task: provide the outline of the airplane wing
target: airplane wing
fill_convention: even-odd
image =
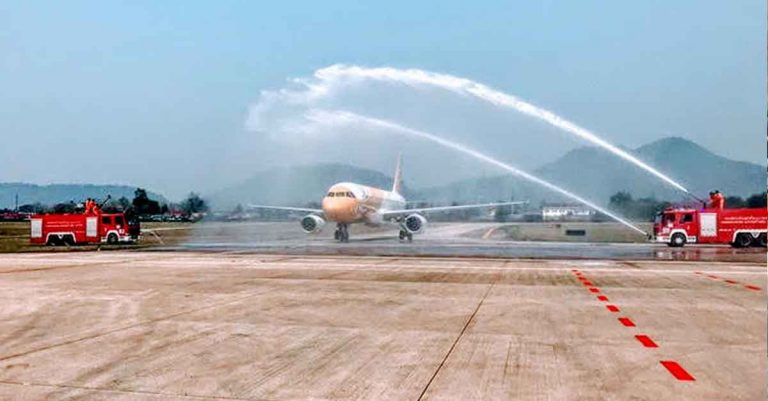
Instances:
[[[381,211],[381,214],[385,217],[390,217],[398,215],[403,215],[411,213],[436,212],[452,210],[493,207],[523,204],[529,203],[526,201],[518,201],[514,202],[500,202],[496,203],[474,204],[466,205],[448,206],[424,208],[420,208],[396,210]]]
[[[323,210],[321,209],[304,208],[296,207],[275,206],[263,205],[256,205],[251,204],[247,205],[247,209],[260,209],[275,210],[290,211],[310,213],[323,214]]]

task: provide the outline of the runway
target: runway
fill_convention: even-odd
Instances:
[[[392,227],[371,228],[354,226],[350,242],[341,244],[332,239],[332,226],[318,234],[308,235],[302,232],[296,223],[226,223],[200,226],[187,242],[179,246],[166,246],[158,249],[168,251],[235,251],[298,255],[397,256],[476,257],[543,259],[673,260],[684,261],[717,261],[767,263],[765,248],[735,249],[727,245],[691,245],[681,248],[671,248],[663,244],[650,243],[643,238],[634,237],[635,242],[590,242],[579,238],[566,242],[563,236],[550,235],[551,241],[533,240],[524,241],[499,238],[498,233],[508,224],[498,223],[433,223],[424,234],[415,236],[413,243],[404,243],[397,240],[397,229]],[[612,227],[611,223],[589,224],[576,224],[587,231],[607,230],[603,226]],[[614,224],[612,230],[605,237],[610,241],[613,235],[627,235],[627,229]],[[535,223],[526,225],[530,231],[539,230],[548,224]],[[556,228],[549,231],[563,231]]]
[[[107,252],[3,255],[0,260],[0,394],[2,400],[488,400],[766,400],[766,271],[764,263],[638,260],[526,259],[503,258],[260,254],[246,249],[210,250],[203,252]]]

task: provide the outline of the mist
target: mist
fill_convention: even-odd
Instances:
[[[405,160],[407,184],[417,187],[428,187],[480,176],[499,175],[500,171],[460,152],[402,136],[371,135],[363,128],[357,127],[359,133],[337,126],[319,124],[311,118],[314,110],[346,110],[357,115],[394,121],[417,130],[440,133],[441,138],[471,147],[490,157],[510,163],[526,171],[531,171],[576,147],[590,145],[600,145],[608,152],[626,161],[626,169],[645,169],[667,184],[682,189],[680,185],[606,140],[552,112],[469,79],[420,70],[406,70],[333,65],[316,71],[312,76],[290,79],[284,88],[264,90],[250,107],[245,124],[246,134],[233,147],[228,170],[245,172],[276,166],[306,165],[316,163],[343,163],[390,173],[396,155],[402,152]],[[567,188],[569,183],[556,183]]]

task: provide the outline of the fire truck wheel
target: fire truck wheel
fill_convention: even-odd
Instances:
[[[113,245],[118,243],[118,238],[116,234],[112,233],[108,235],[107,239],[107,243]]]
[[[46,245],[50,246],[54,246],[59,245],[60,241],[59,237],[56,235],[49,235],[47,241],[46,240]]]
[[[765,233],[763,233],[758,236],[757,243],[760,247],[767,247],[768,245],[768,235]]]
[[[63,244],[68,246],[72,246],[75,245],[75,241],[72,235],[64,235],[62,239]]]
[[[684,246],[686,242],[686,238],[683,234],[679,233],[675,233],[677,234],[673,234],[670,240],[670,244],[669,245],[673,247],[680,247]]]
[[[752,243],[753,239],[750,233],[741,233],[736,236],[734,244],[735,247],[742,248],[749,247]]]

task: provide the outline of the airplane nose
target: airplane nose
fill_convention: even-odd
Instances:
[[[325,198],[323,201],[322,206],[324,213],[329,220],[340,222],[350,222],[355,219],[356,208],[356,204],[353,199],[339,199]]]

